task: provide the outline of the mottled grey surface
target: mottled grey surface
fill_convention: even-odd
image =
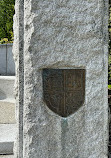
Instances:
[[[0,75],[9,75],[10,76],[15,75],[15,66],[12,53],[12,44],[0,44]]]
[[[2,75],[6,74],[6,45],[4,49],[4,45],[0,45],[0,75]]]
[[[0,124],[0,156],[3,154],[8,155],[13,154],[13,149],[15,138],[16,132],[16,128],[15,124]]]
[[[16,6],[15,35],[15,46],[17,43],[15,54],[16,68],[17,76],[16,87],[17,109],[17,118],[19,130],[18,131],[18,138],[15,147],[16,152],[15,157],[18,158],[107,158],[108,156],[107,148],[108,142],[108,115],[107,92],[107,79],[108,35],[108,0],[44,0],[24,0],[24,12],[23,14],[23,0],[16,1]],[[86,68],[86,84],[85,93],[86,93],[84,106],[79,109],[76,113],[65,119],[61,118],[50,110],[43,101],[42,74],[42,68]],[[23,22],[23,18],[20,17],[24,15],[24,24]],[[20,45],[18,45],[17,41],[20,41]]]
[[[16,74],[15,87],[15,91],[16,107],[16,111],[17,129],[18,129],[17,134],[17,141],[15,142],[14,151],[14,157],[19,158],[23,158],[23,110],[24,106],[23,102],[24,98],[24,64],[23,60],[24,52],[23,54],[24,48],[24,14],[24,0],[16,0],[15,7],[16,15],[15,13],[14,20],[14,38],[13,49],[14,59],[16,64],[15,66]]]
[[[0,158],[14,158],[14,155],[0,155]]]
[[[7,75],[15,75],[15,65],[12,52],[12,45],[10,44],[11,45],[7,45]]]

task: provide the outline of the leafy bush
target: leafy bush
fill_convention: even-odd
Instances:
[[[8,38],[3,38],[2,40],[1,38],[0,44],[4,44],[13,43],[12,39],[11,41],[8,41]]]
[[[7,38],[8,40],[9,41],[13,41],[13,22],[14,8],[15,0],[0,0],[0,41],[1,39],[0,43],[4,43],[5,41],[7,44]]]

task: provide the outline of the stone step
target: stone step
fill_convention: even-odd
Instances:
[[[15,116],[15,101],[11,99],[7,99],[3,100],[0,100],[0,124],[11,124],[16,123]]]
[[[15,76],[0,76],[0,123],[3,124],[10,124],[15,123],[15,105],[14,94],[13,90],[14,92],[14,88]]]
[[[8,98],[13,99],[14,99],[14,88],[15,76],[0,76],[0,100]]]
[[[16,133],[16,125],[14,124],[0,124],[0,154],[13,154],[13,149]]]
[[[14,158],[14,155],[0,155],[0,158]]]

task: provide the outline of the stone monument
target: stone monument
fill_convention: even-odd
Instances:
[[[15,146],[15,157],[18,158],[108,158],[108,114],[107,91],[108,51],[108,0],[17,0],[16,2],[15,9],[16,13],[14,17],[14,54],[16,66],[16,82],[15,86],[16,106],[16,115],[18,131]]]

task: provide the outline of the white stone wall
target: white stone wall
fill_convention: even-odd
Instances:
[[[23,43],[16,47],[16,52],[15,56],[17,77],[16,85],[17,105],[17,119],[19,130],[16,145],[16,157],[19,158],[108,158],[108,109],[107,96],[108,48],[108,0],[40,0],[24,0],[24,11],[23,8],[23,0],[19,1],[16,1],[16,15],[17,19],[15,21],[15,44],[19,41],[25,39]],[[85,104],[75,113],[65,119],[64,119],[54,113],[48,108],[43,100],[42,71],[43,68],[63,68],[67,69],[76,68],[86,68]],[[23,67],[22,75],[20,70],[21,66]],[[22,97],[20,94],[19,89],[22,91]],[[21,15],[25,18],[21,20]]]
[[[12,44],[0,44],[0,75],[15,75],[15,65],[12,52]]]

